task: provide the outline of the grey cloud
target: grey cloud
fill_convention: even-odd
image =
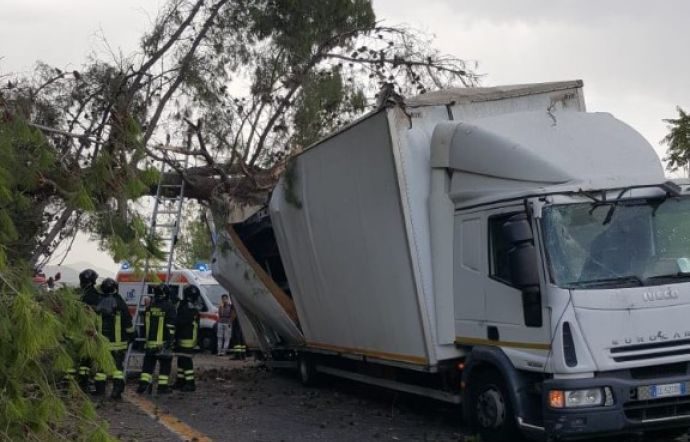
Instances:
[[[690,2],[683,0],[669,0],[661,2],[652,2],[648,0],[609,0],[603,1],[581,0],[428,0],[421,5],[431,7],[441,5],[456,13],[468,16],[478,20],[489,20],[494,22],[523,23],[558,22],[589,24],[605,21],[639,19],[649,21],[667,22],[671,18],[679,23],[685,22],[690,15]],[[398,7],[409,8],[421,3],[411,0],[394,1]],[[374,0],[375,6],[394,3],[389,0]]]

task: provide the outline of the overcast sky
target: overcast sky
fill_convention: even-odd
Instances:
[[[674,117],[677,104],[690,109],[690,25],[690,0],[667,0],[660,2],[645,0],[424,0],[374,0],[377,17],[387,24],[406,24],[436,36],[436,46],[443,52],[478,62],[484,85],[489,85],[582,79],[585,85],[585,97],[589,111],[606,111],[629,123],[644,135],[663,157],[664,148],[658,143],[667,131],[662,118]],[[61,67],[79,67],[93,49],[105,54],[110,50],[132,53],[142,32],[148,28],[154,14],[162,0],[0,0],[0,72],[29,71],[36,59]],[[82,238],[66,262],[90,261],[101,267],[117,268],[108,257]],[[105,45],[102,36],[108,40],[110,48]]]

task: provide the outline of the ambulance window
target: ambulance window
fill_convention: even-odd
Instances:
[[[508,252],[511,246],[505,239],[503,232],[503,226],[506,221],[516,213],[510,213],[508,214],[503,214],[490,217],[488,223],[489,230],[490,272],[491,277],[512,286],[512,279],[508,257]]]
[[[180,286],[175,284],[171,284],[170,287],[170,295],[173,300],[176,296],[179,300],[180,298]],[[147,289],[147,294],[152,295],[153,295],[153,291],[156,286],[156,284],[148,284]]]

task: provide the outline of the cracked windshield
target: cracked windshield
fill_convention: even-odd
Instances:
[[[616,203],[590,203],[553,206],[545,209],[543,220],[544,237],[552,280],[559,286],[565,288],[602,288],[665,284],[675,282],[690,281],[690,201],[686,198],[670,198],[623,201]]]

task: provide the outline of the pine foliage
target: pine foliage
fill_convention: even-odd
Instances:
[[[664,122],[668,124],[669,133],[663,138],[662,143],[668,146],[666,161],[667,161],[667,168],[671,171],[675,171],[680,168],[687,167],[690,162],[690,115],[684,111],[681,107],[676,107],[679,115],[677,119],[665,119]]]
[[[101,441],[111,440],[107,432],[107,427],[97,419],[93,403],[84,395],[74,382],[64,382],[63,378],[67,370],[74,367],[79,359],[86,358],[93,360],[96,367],[109,372],[115,368],[104,338],[96,333],[94,314],[81,303],[73,290],[63,289],[53,292],[40,292],[30,285],[20,283],[27,280],[17,275],[9,276],[5,268],[0,285],[0,358],[3,362],[0,367],[0,440],[68,440]]]

